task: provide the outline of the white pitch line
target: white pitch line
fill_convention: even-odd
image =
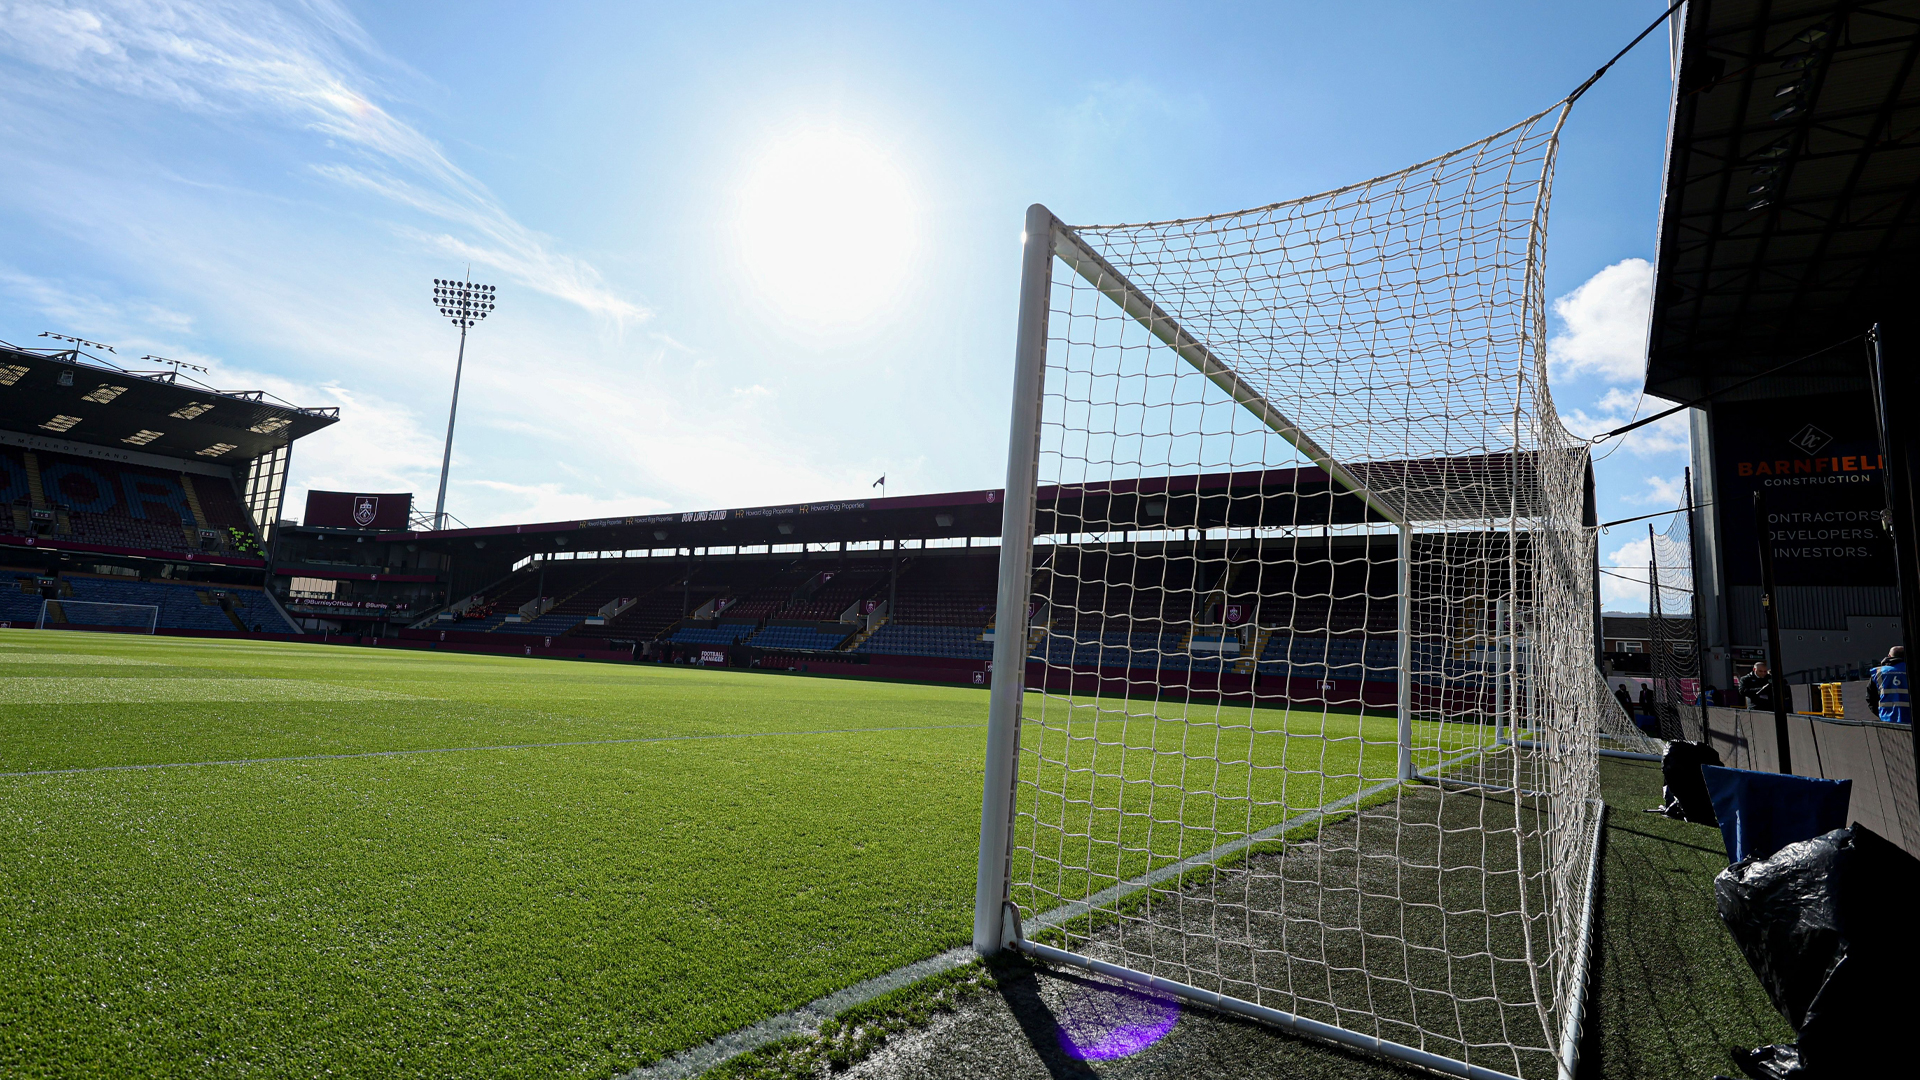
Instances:
[[[893,970],[657,1062],[616,1076],[613,1080],[689,1080],[735,1056],[753,1051],[790,1036],[814,1033],[825,1020],[905,985],[972,962],[976,955],[970,947],[961,947]],[[1257,832],[1113,886],[1080,901],[1069,902],[1024,922],[1027,927],[1051,927],[1088,913],[1097,907],[1236,853],[1253,844],[1275,838],[1400,784],[1397,778],[1381,782]],[[1482,751],[1476,748],[1441,763],[1438,768],[1449,767]]]
[[[397,750],[190,762],[114,765],[0,773],[0,778],[15,778],[79,774],[110,771],[126,771],[335,760],[447,753],[478,752],[711,740],[765,738],[788,736],[855,734],[883,732],[977,728],[985,725],[974,724],[899,726],[870,728],[667,736],[640,738]]]
[[[963,946],[893,970],[818,999],[802,1007],[772,1017],[651,1065],[640,1067],[619,1076],[615,1080],[689,1080],[739,1054],[747,1053],[789,1036],[813,1033],[827,1019],[896,989],[972,962],[976,956],[971,946]]]

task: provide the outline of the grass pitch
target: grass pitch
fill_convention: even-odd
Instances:
[[[7,630],[0,635],[0,984],[0,1073],[23,1076],[607,1076],[670,1054],[969,939],[986,700],[979,689],[334,647]]]

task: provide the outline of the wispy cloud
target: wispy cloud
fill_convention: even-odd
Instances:
[[[99,337],[115,337],[130,330],[155,328],[183,335],[193,328],[193,317],[154,301],[115,299],[92,287],[40,277],[0,264],[0,290],[17,297],[59,324],[46,328],[57,331],[72,328],[83,328]]]
[[[350,15],[330,0],[313,0],[292,12],[253,0],[207,0],[169,3],[99,2],[84,5],[57,1],[0,6],[0,51],[41,69],[44,75],[207,114],[265,117],[320,135],[343,159],[313,163],[315,173],[443,221],[452,231],[438,232],[400,224],[397,231],[427,247],[495,269],[513,280],[623,325],[647,319],[647,309],[609,288],[593,265],[555,250],[552,240],[518,223],[481,183],[454,163],[434,141],[379,103],[376,85],[355,59],[381,59]]]
[[[1685,501],[1685,490],[1682,476],[1665,477],[1650,475],[1645,478],[1645,490],[1636,495],[1631,494],[1624,497],[1628,500],[1641,505],[1668,508],[1680,505]]]
[[[1565,379],[1594,373],[1610,383],[1636,383],[1644,373],[1654,269],[1646,259],[1630,258],[1606,267],[1571,292],[1555,300],[1552,307],[1563,328],[1549,339],[1548,352],[1554,375]]]
[[[1650,414],[1671,407],[1669,402],[1613,387],[1585,407],[1568,408],[1560,414],[1568,429],[1581,438],[1591,438]],[[1631,432],[1606,445],[1608,454],[1615,445],[1641,457],[1684,450],[1690,445],[1687,413],[1681,412]]]
[[[1646,611],[1649,606],[1652,547],[1649,541],[1643,536],[1620,545],[1605,553],[1600,581],[1603,606],[1611,610]]]

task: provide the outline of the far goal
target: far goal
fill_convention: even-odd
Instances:
[[[1657,752],[1619,710],[1596,665],[1596,541],[1589,448],[1562,428],[1546,386],[1542,251],[1562,104],[1497,135],[1395,174],[1313,197],[1209,217],[1131,225],[1069,227],[1039,205],[1027,217],[999,583],[974,942],[983,954],[1011,949],[1459,1077],[1572,1077],[1580,1039],[1601,821],[1597,751]]]
[[[160,608],[156,605],[43,599],[36,626],[40,629],[80,630],[152,634],[156,632]]]

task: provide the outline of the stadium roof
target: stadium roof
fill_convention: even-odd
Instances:
[[[1875,321],[1911,308],[1920,262],[1920,0],[1844,4],[1828,0],[1694,0],[1687,4],[1663,198],[1646,389],[1665,398],[1686,401],[1861,332]],[[1742,396],[1778,396],[1864,385],[1863,347],[1846,347],[1762,381]]]
[[[380,535],[376,539],[464,547],[471,543],[506,551],[609,550],[833,542],[854,539],[932,539],[944,537],[999,537],[1002,529],[1002,490],[993,489],[901,497],[843,500]],[[1358,497],[1339,487],[1317,466],[1101,481],[1039,489],[1038,532],[1087,532],[1198,527],[1312,526],[1383,521]],[[1459,518],[1513,509],[1510,458],[1501,454],[1408,463],[1379,463],[1357,469],[1406,484],[1418,500],[1440,502],[1436,493],[1444,485]]]
[[[133,371],[74,349],[28,349],[0,342],[0,429],[124,451],[131,450],[223,465],[239,465],[338,421],[338,408],[300,408],[281,402],[262,391],[218,391],[197,383],[176,370]]]

